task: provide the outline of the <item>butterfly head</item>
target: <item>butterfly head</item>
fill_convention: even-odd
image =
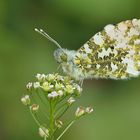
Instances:
[[[74,60],[76,53],[76,51],[72,50],[62,49],[58,49],[54,52],[54,56],[57,62],[60,64],[63,71],[63,72],[71,77],[73,77],[75,79],[79,80],[79,75],[77,78],[77,76],[79,72],[75,64],[74,65]]]
[[[64,49],[58,49],[54,51],[54,56],[57,62],[61,64],[62,63],[66,63],[68,59],[67,53],[66,53]]]
[[[57,62],[60,64],[63,71],[63,72],[71,77],[73,77],[75,79],[79,80],[81,76],[81,73],[77,67],[74,63],[74,59],[76,54],[76,51],[72,50],[63,49],[59,44],[57,41],[56,41],[45,32],[41,29],[39,29],[35,28],[35,31],[47,38],[49,40],[57,46],[59,48],[54,52],[54,56]]]

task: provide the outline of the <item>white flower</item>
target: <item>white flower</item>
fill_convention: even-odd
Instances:
[[[34,90],[35,89],[36,89],[40,87],[40,83],[38,82],[37,82],[33,83]]]
[[[53,81],[55,79],[55,75],[53,74],[48,74],[46,77],[47,80],[49,81]]]
[[[75,101],[76,100],[72,97],[70,97],[67,101],[69,105],[73,104]]]
[[[25,96],[21,98],[21,102],[25,105],[30,105],[30,99],[29,95],[25,95]]]
[[[65,93],[61,90],[60,91],[59,89],[58,94],[61,98],[64,94]]]
[[[78,107],[75,113],[75,114],[76,117],[80,117],[84,115],[85,113],[85,109],[82,107]]]
[[[61,128],[63,126],[63,122],[59,120],[56,120],[55,123],[56,127]]]
[[[52,92],[48,94],[48,98],[53,99],[59,96],[59,94],[55,91]]]
[[[29,82],[26,86],[27,89],[30,90],[31,90],[31,89],[33,85],[33,83]]]
[[[52,88],[55,86],[51,84],[49,87]]]
[[[64,77],[60,75],[56,75],[56,79],[59,81],[64,81]]]
[[[50,84],[51,83],[45,82],[44,82],[42,86],[42,89],[45,91],[49,91],[55,86]]]
[[[65,90],[66,92],[70,94],[74,93],[74,89],[76,88],[71,85],[66,85]]]
[[[87,107],[85,110],[85,112],[89,114],[93,112],[93,108],[91,107]]]
[[[41,82],[45,80],[46,76],[45,74],[37,74],[36,77],[38,80],[39,81]]]
[[[64,86],[64,85],[60,83],[56,83],[55,86],[55,90],[59,90],[65,87]]]
[[[30,106],[31,112],[32,110],[35,114],[39,109],[39,105],[35,104],[31,105],[33,106]]]
[[[40,127],[39,130],[39,135],[42,137],[48,137],[49,135],[49,130],[48,129],[44,127]]]

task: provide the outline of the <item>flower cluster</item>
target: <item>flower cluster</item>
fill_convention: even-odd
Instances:
[[[41,74],[37,74],[36,77],[36,81],[34,82],[29,82],[26,86],[28,93],[21,98],[22,103],[26,106],[28,106],[33,117],[39,127],[39,135],[45,139],[49,138],[50,140],[53,139],[55,131],[56,131],[62,127],[63,127],[63,122],[60,120],[67,111],[81,94],[82,90],[81,86],[69,77],[67,76],[62,76],[56,73],[57,74],[47,74],[49,75]],[[93,111],[93,109],[89,107],[86,108],[82,107],[78,107],[76,111],[74,116],[74,120],[76,120],[82,116],[89,114]],[[38,117],[42,114],[47,119],[42,122],[42,118]],[[44,106],[46,111],[43,110]],[[59,139],[60,138],[56,139],[59,140]]]
[[[42,74],[38,74],[36,75],[37,81],[32,83],[33,82],[29,82],[26,86],[27,90],[31,92],[32,91],[40,89],[44,91],[45,92],[48,99],[56,99],[61,98],[68,95],[71,96],[77,96],[81,94],[82,90],[82,88],[72,80],[68,77],[66,76],[62,76],[58,74],[47,74],[49,75]],[[70,102],[72,101],[70,100],[69,100]]]

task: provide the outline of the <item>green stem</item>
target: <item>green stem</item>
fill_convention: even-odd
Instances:
[[[44,137],[44,140],[47,140],[47,137]]]
[[[67,102],[63,103],[57,110],[58,111],[64,107],[64,106],[68,104]]]
[[[69,108],[69,106],[67,106],[63,112],[57,117],[57,120],[61,118],[66,112]]]
[[[50,101],[50,132],[51,130],[50,136],[50,140],[53,140],[54,138],[54,134],[53,136],[54,130],[54,115],[55,109],[54,105],[52,101]]]
[[[56,140],[59,140],[65,133],[74,123],[76,120],[72,120],[74,121],[71,121],[67,127],[65,129]]]
[[[49,120],[49,116],[44,112],[47,112],[42,109],[42,108],[39,109],[41,113],[42,114],[48,119],[46,120]],[[37,103],[36,99],[34,98],[32,98],[35,103]]]
[[[41,125],[34,114],[32,112],[30,109],[29,107],[29,109],[31,114],[34,120],[39,127],[41,127]]]
[[[39,127],[41,127],[41,125],[37,119],[37,115],[36,117],[34,113],[32,113],[32,112],[29,107],[30,112],[34,120]],[[45,131],[42,129],[46,135],[47,135]],[[46,140],[46,137],[44,137],[44,140]]]
[[[53,133],[54,136],[55,134],[58,129],[59,128],[55,128],[54,132]]]
[[[68,97],[66,96],[63,97],[63,98],[59,100],[59,104],[60,103],[66,98]]]
[[[69,103],[65,103],[61,105],[57,110],[55,116],[57,116],[65,106],[66,105]]]
[[[42,103],[46,106],[49,105],[45,103],[47,102],[44,102],[44,101],[40,95],[40,93],[37,89],[37,94]]]

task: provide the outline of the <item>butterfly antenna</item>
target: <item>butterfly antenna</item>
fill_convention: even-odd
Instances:
[[[47,38],[47,39],[55,44],[58,48],[62,49],[62,48],[58,42],[56,41],[51,37],[44,31],[41,29],[39,29],[35,28],[35,31]]]
[[[61,64],[59,64],[58,68],[57,66],[57,71],[59,71],[61,67]]]

